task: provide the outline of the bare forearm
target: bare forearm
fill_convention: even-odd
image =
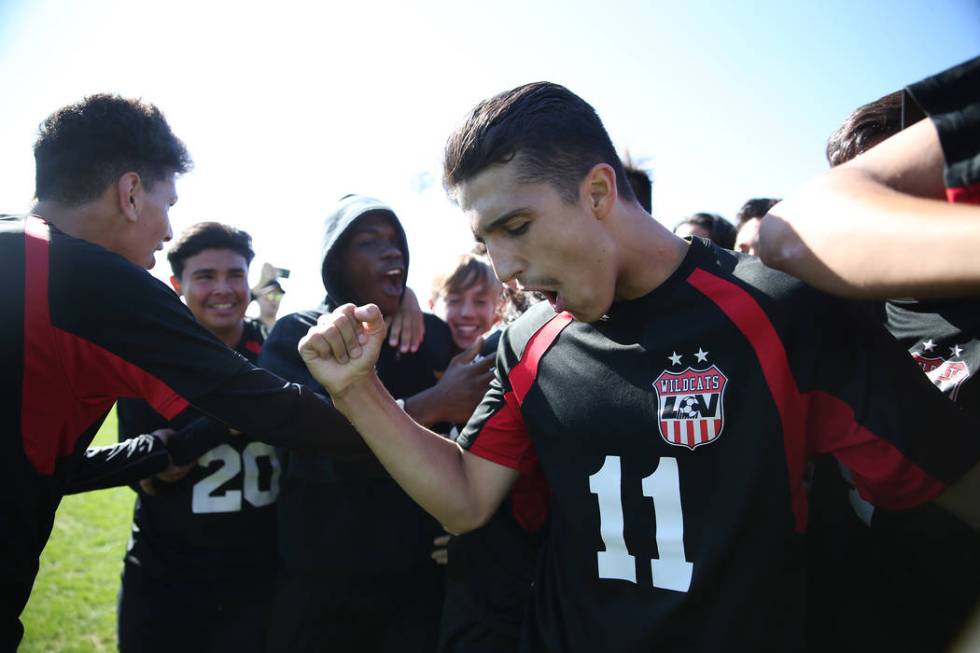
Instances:
[[[349,419],[388,472],[413,499],[452,532],[465,532],[482,524],[490,508],[480,505],[476,490],[471,484],[464,458],[468,455],[458,445],[419,425],[395,403],[377,377],[373,375],[358,388],[334,399],[335,406]]]
[[[848,297],[867,299],[882,299],[904,296],[921,297],[972,294],[980,289],[980,207],[950,204],[897,192],[883,185],[871,174],[859,168],[842,167],[831,171],[806,185],[772,210],[762,222],[760,234],[760,255],[767,265],[786,271],[823,290]]]

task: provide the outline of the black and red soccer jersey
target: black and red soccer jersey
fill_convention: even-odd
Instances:
[[[188,475],[175,483],[157,482],[153,495],[140,491],[135,508],[132,534],[126,557],[127,563],[139,565],[145,573],[159,578],[240,582],[245,578],[273,577],[276,552],[275,502],[279,491],[279,463],[273,446],[243,436],[227,435],[222,441],[202,455]],[[169,426],[144,400],[123,399],[118,402],[120,440],[134,433],[146,433]],[[235,350],[252,363],[256,361],[265,338],[260,321],[246,320],[244,334]]]
[[[312,394],[254,367],[203,328],[170,289],[125,259],[96,245],[64,234],[38,217],[0,219],[0,274],[4,280],[0,295],[5,313],[0,328],[0,429],[4,434],[0,515],[0,592],[3,606],[0,627],[0,647],[13,646],[22,634],[17,618],[25,603],[65,485],[111,406],[120,397],[143,397],[160,415],[182,425],[190,404],[236,428],[273,443],[312,447],[329,446],[342,455],[355,455],[364,448],[355,436],[348,439],[328,426],[339,421],[337,413]]]
[[[658,288],[640,299],[614,304],[607,316],[589,325],[539,305],[507,329],[498,357],[497,379],[460,439],[473,454],[528,473],[540,465],[552,489],[551,522],[525,631],[525,648],[534,651],[638,651],[795,650],[802,646],[801,591],[798,536],[805,528],[804,467],[812,455],[830,451],[851,468],[863,496],[897,509],[929,501],[974,464],[980,453],[973,422],[946,401],[880,326],[853,305],[821,294],[751,258],[731,253],[695,238],[680,268]]]
[[[980,539],[971,529],[946,513],[931,507],[900,513],[878,510],[862,502],[857,507],[872,516],[870,540],[867,570],[875,579],[878,609],[887,616],[894,650],[945,650],[966,624],[980,598],[980,558],[976,557]],[[980,365],[980,298],[971,297],[952,300],[892,300],[885,305],[885,324],[936,387],[966,412],[980,419],[980,383],[976,374]],[[980,204],[980,56],[906,88],[905,113],[906,123],[928,116],[937,129],[944,157],[944,179],[948,201]],[[942,251],[909,251],[909,257],[944,256]],[[937,426],[932,437],[942,439],[942,431]]]

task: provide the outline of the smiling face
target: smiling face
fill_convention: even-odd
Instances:
[[[569,311],[579,320],[590,322],[597,320],[607,311],[614,299],[618,273],[612,239],[593,209],[589,178],[584,181],[577,201],[567,204],[553,186],[547,183],[526,183],[519,180],[516,158],[506,164],[490,166],[471,179],[463,182],[457,188],[457,200],[469,219],[476,239],[484,243],[498,278],[504,283],[515,281],[522,290],[543,292],[557,311]]]
[[[241,328],[250,295],[247,281],[248,263],[242,255],[230,249],[206,249],[184,260],[184,268],[180,279],[172,278],[172,282],[198,321],[214,334],[219,336]]]
[[[438,303],[438,308],[449,326],[453,340],[458,348],[465,349],[473,345],[477,338],[490,330],[497,320],[497,311],[503,287],[495,283],[490,287],[481,281],[461,290],[447,292]]]
[[[348,299],[357,304],[375,303],[381,310],[383,315],[390,316],[397,312],[404,289],[406,272],[404,256],[401,247],[400,234],[389,215],[382,213],[370,213],[358,218],[349,229],[344,250],[340,253],[344,266],[343,273],[352,296]]]

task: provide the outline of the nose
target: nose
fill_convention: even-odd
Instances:
[[[384,261],[388,262],[403,261],[404,256],[399,246],[395,243],[390,243],[386,249],[382,253],[381,257]]]
[[[490,259],[492,267],[499,281],[504,284],[507,284],[518,279],[519,275],[523,274],[524,267],[519,258],[505,247],[498,245],[493,245],[487,242],[487,254]]]
[[[460,314],[463,317],[470,317],[476,314],[475,313],[473,302],[467,299],[463,302],[461,307]]]

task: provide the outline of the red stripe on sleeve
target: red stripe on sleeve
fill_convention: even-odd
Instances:
[[[980,204],[980,181],[963,187],[946,188],[946,195],[949,202],[954,203]]]
[[[24,357],[21,404],[21,436],[26,456],[38,473],[53,474],[57,457],[72,454],[79,437],[107,412],[119,396],[141,396],[169,420],[188,406],[187,402],[161,381],[132,364],[92,343],[51,325],[48,299],[50,231],[42,220],[31,216],[25,223],[25,244]]]
[[[556,315],[538,330],[531,338],[526,345],[520,361],[510,372],[508,377],[514,392],[517,396],[519,404],[523,404],[526,395],[537,376],[539,362],[545,353],[560,333],[573,319],[572,315],[566,312]]]
[[[538,467],[538,459],[521,413],[521,406],[536,377],[540,360],[559,334],[573,319],[570,314],[564,313],[555,316],[533,334],[526,345],[520,360],[510,371],[508,376],[512,389],[504,394],[504,404],[484,423],[468,451],[499,464],[529,474]]]
[[[945,484],[930,477],[893,446],[855,421],[853,409],[845,402],[829,393],[815,391],[808,393],[811,419],[810,431],[820,435],[814,438],[819,452],[830,452],[851,470],[855,485],[866,500],[880,507],[891,509],[910,508],[932,500],[946,488]]]
[[[474,454],[496,463],[524,473],[531,473],[538,466],[538,459],[525,425],[517,398],[513,392],[507,392],[504,396],[504,404],[485,423],[469,449]]]

